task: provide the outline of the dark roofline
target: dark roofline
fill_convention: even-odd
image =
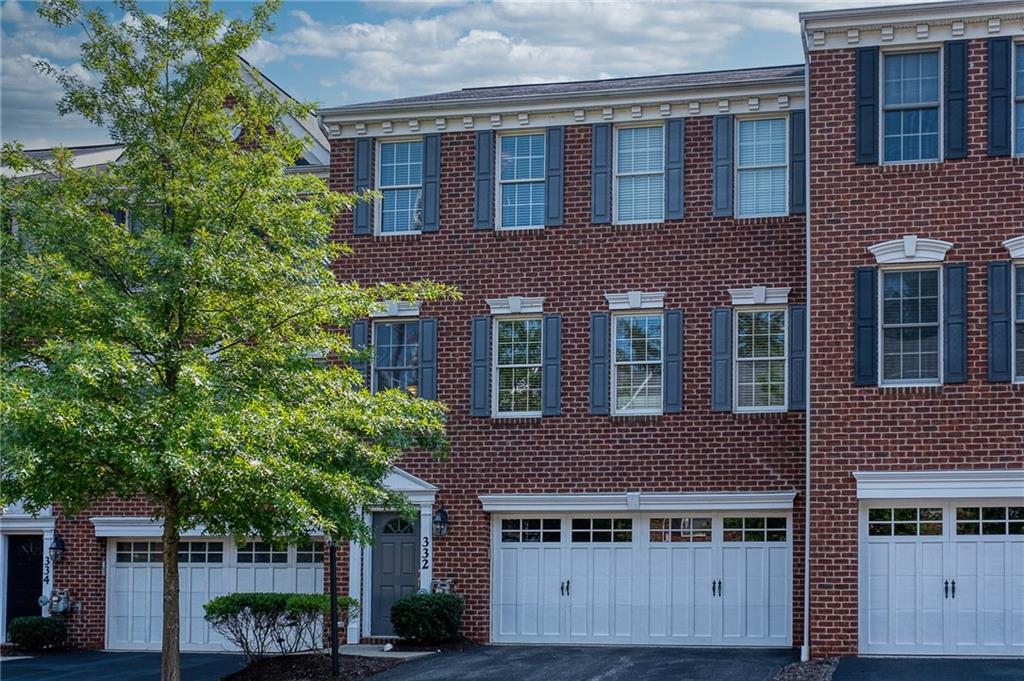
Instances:
[[[57,148],[65,148],[71,151],[86,151],[121,147],[125,145],[119,143],[109,142],[109,143],[89,145],[82,145],[63,147],[59,144],[54,146],[34,149],[25,149],[23,153],[30,153],[51,152]]]

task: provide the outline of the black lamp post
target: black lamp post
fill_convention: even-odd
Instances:
[[[447,535],[449,522],[448,521],[448,514],[443,505],[433,516],[433,535],[439,537],[443,537]]]
[[[330,607],[330,634],[332,678],[337,678],[340,674],[339,641],[338,624],[339,626],[337,582],[337,545],[332,539],[328,540],[329,552]]]
[[[65,542],[59,533],[55,532],[49,548],[49,554],[51,562],[55,563],[63,560],[66,550]]]

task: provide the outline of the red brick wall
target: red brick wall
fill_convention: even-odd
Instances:
[[[983,39],[971,42],[969,53],[969,158],[919,166],[855,165],[854,107],[855,49],[811,52],[812,330],[812,390],[813,426],[811,612],[812,653],[816,656],[857,653],[857,501],[852,471],[957,468],[1003,468],[1024,466],[1024,388],[987,382],[986,307],[986,262],[1009,257],[1000,242],[1024,231],[1024,162],[986,156],[986,48]],[[875,263],[866,247],[907,234],[953,241],[946,262],[968,262],[968,383],[932,388],[853,387],[853,268]]]
[[[472,229],[474,132],[442,134],[441,225],[439,233],[396,237],[353,236],[351,216],[338,219],[338,233],[355,251],[337,264],[338,277],[368,282],[429,278],[458,286],[465,299],[457,303],[424,304],[422,314],[438,318],[438,398],[450,406],[451,457],[443,464],[412,457],[400,465],[441,488],[437,501],[447,506],[451,523],[450,536],[435,541],[434,576],[455,578],[455,588],[467,597],[466,632],[476,640],[489,638],[489,525],[477,497],[483,493],[635,491],[774,491],[803,489],[802,414],[739,415],[710,413],[710,318],[713,307],[730,305],[728,288],[761,285],[792,287],[791,302],[803,301],[803,217],[744,220],[711,218],[711,118],[686,119],[685,220],[637,226],[593,225],[590,221],[590,127],[582,124],[565,128],[565,226],[518,232],[481,231]],[[630,290],[665,291],[666,309],[682,308],[686,315],[684,413],[654,417],[612,417],[588,415],[589,313],[608,309],[604,293]],[[484,299],[511,295],[544,296],[544,311],[563,315],[562,416],[539,419],[496,420],[468,417],[471,317],[490,312]],[[331,182],[335,190],[351,191],[354,140],[333,140]],[[800,639],[802,567],[794,560],[794,640]],[[802,516],[798,509],[793,530],[795,555],[802,555]]]

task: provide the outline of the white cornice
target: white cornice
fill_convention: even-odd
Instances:
[[[729,289],[731,300],[733,305],[784,305],[788,303],[788,295],[790,291],[790,287],[776,287],[772,288],[763,286],[755,286],[750,288],[745,288]]]
[[[973,499],[1006,498],[1013,499],[1024,498],[1024,469],[1006,470],[941,470],[919,471],[857,471],[853,473],[857,486],[858,499]]]
[[[873,245],[867,249],[874,255],[878,264],[902,264],[940,262],[944,260],[946,253],[953,245],[952,243],[935,239],[919,238],[913,235],[906,235],[900,239],[896,239]]]
[[[1008,239],[1002,242],[1002,244],[1008,251],[1011,258],[1015,260],[1024,259],[1024,235]]]
[[[485,300],[488,304],[492,315],[523,314],[543,313],[543,309],[544,297],[529,297],[511,296],[506,298],[489,299]]]
[[[632,291],[624,293],[609,293],[604,295],[611,311],[622,310],[659,309],[664,308],[664,292],[651,292]]]
[[[372,312],[370,316],[374,318],[405,317],[415,317],[419,315],[420,311],[420,302],[398,301],[386,301],[383,308]]]
[[[499,494],[479,495],[484,512],[586,512],[597,511],[628,512],[746,510],[792,510],[795,491],[768,493],[663,493],[641,492],[558,494]]]

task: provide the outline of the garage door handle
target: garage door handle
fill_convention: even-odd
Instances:
[[[722,582],[720,579],[718,582],[718,596],[721,597],[722,595]]]
[[[949,596],[949,582],[947,579],[944,583],[944,598],[948,598]]]
[[[560,591],[562,596],[565,596],[565,582],[563,581],[560,585]]]
[[[955,599],[956,595],[956,593],[955,580],[951,580],[951,597]]]

